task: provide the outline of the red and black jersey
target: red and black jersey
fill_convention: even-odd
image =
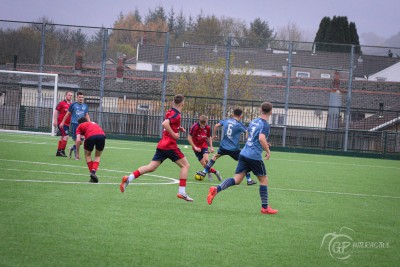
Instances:
[[[173,108],[169,109],[166,114],[164,120],[168,119],[170,121],[170,125],[173,131],[173,132],[178,133],[181,123],[181,114],[177,109]],[[173,149],[177,147],[177,143],[175,138],[173,137],[164,129],[161,140],[159,142],[157,146],[157,148],[164,150],[169,150]]]
[[[191,126],[189,133],[190,136],[192,136],[193,143],[194,143],[196,147],[203,149],[204,148],[208,148],[208,141],[211,135],[211,128],[209,125],[205,125],[204,127],[201,126],[199,122],[197,122]]]
[[[71,102],[67,102],[66,100],[61,100],[56,107],[56,110],[59,112],[57,120],[57,124],[59,125],[62,121],[68,110],[71,104]],[[66,120],[65,123],[66,126],[68,126],[70,125],[71,117],[70,115]]]
[[[85,136],[85,139],[89,139],[91,136],[98,135],[104,135],[105,137],[105,134],[102,128],[97,124],[93,122],[84,122],[80,124],[76,130],[76,135],[80,134]]]

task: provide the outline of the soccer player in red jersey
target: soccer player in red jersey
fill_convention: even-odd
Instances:
[[[207,124],[208,120],[207,116],[201,115],[199,118],[199,122],[194,123],[191,127],[189,133],[188,137],[188,141],[192,148],[201,165],[205,168],[209,160],[209,156],[208,158],[209,152],[208,148],[210,145],[210,152],[214,154],[214,149],[212,143],[211,131],[211,127]],[[217,177],[220,182],[222,178],[219,172],[213,168],[210,168],[208,175],[209,179],[212,180],[211,173],[214,173]]]
[[[98,177],[96,176],[96,172],[98,168],[100,162],[100,158],[105,146],[105,142],[106,136],[102,128],[97,124],[93,122],[88,122],[87,117],[83,117],[78,120],[79,125],[76,130],[76,151],[77,159],[79,159],[79,148],[82,143],[81,136],[85,136],[84,147],[84,153],[85,157],[90,173],[90,178],[89,182],[98,183]],[[91,153],[95,147],[95,155],[92,161]]]
[[[67,143],[69,135],[69,132],[70,118],[68,118],[62,128],[60,125],[72,102],[72,98],[73,94],[71,91],[67,91],[65,95],[65,99],[59,102],[54,111],[53,117],[53,123],[55,128],[59,129],[61,136],[58,142],[58,146],[56,156],[65,157],[66,157],[65,150]]]
[[[176,163],[180,168],[180,175],[179,190],[177,194],[178,198],[191,202],[194,200],[186,194],[186,181],[189,168],[189,164],[186,158],[177,146],[177,139],[179,139],[179,132],[185,132],[185,129],[181,125],[181,112],[184,105],[184,96],[180,94],[174,96],[173,107],[166,112],[165,118],[162,124],[163,128],[164,128],[161,140],[159,142],[155,153],[151,162],[147,165],[140,167],[128,176],[123,176],[120,186],[120,191],[123,193],[128,185],[133,180],[146,173],[155,171],[162,163],[167,158]]]

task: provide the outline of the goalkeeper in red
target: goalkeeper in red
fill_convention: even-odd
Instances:
[[[82,143],[81,136],[85,136],[84,147],[84,153],[87,164],[90,174],[90,178],[89,182],[94,183],[98,183],[98,178],[96,172],[98,169],[100,161],[100,158],[104,149],[106,136],[102,128],[97,124],[93,122],[88,122],[87,117],[83,117],[78,120],[79,125],[76,130],[76,151],[77,159],[79,159],[79,148]],[[93,161],[91,156],[92,152],[95,148],[95,155]]]
[[[180,167],[180,171],[179,190],[177,194],[177,197],[186,201],[192,202],[194,200],[186,194],[186,182],[189,168],[189,164],[186,158],[177,146],[177,139],[179,139],[179,132],[185,132],[185,129],[181,125],[181,112],[184,105],[184,96],[180,94],[174,96],[173,107],[166,112],[165,118],[162,124],[163,128],[164,128],[161,140],[159,142],[155,153],[151,162],[147,165],[140,167],[128,176],[123,176],[120,186],[120,191],[123,193],[128,185],[135,179],[146,173],[155,171],[160,166],[164,160],[169,159]]]
[[[259,192],[261,201],[261,214],[276,214],[278,210],[273,209],[268,204],[268,181],[267,172],[263,160],[262,152],[265,151],[265,159],[268,160],[271,154],[267,139],[270,132],[270,126],[268,120],[272,113],[272,104],[268,102],[264,102],[261,106],[260,115],[257,119],[252,120],[248,128],[248,137],[245,146],[240,153],[239,158],[234,177],[224,180],[221,184],[216,187],[210,187],[207,199],[208,204],[211,205],[215,196],[223,190],[225,190],[232,186],[240,184],[247,172],[252,171],[256,175],[259,180],[260,184]]]
[[[211,127],[207,124],[208,120],[207,116],[201,115],[199,118],[199,122],[193,124],[190,129],[188,137],[188,141],[201,165],[205,168],[209,160],[209,152],[214,153],[214,149],[212,143],[211,131]],[[208,177],[211,181],[212,179],[211,173],[214,173],[217,177],[219,181],[222,181],[222,177],[218,171],[211,167],[209,168]],[[210,146],[210,152],[208,149]]]

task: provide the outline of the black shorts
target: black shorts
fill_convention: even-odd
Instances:
[[[105,142],[106,136],[104,135],[94,135],[84,141],[84,149],[89,151],[93,151],[94,147],[96,147],[96,150],[101,151],[103,151],[105,146]]]
[[[224,149],[224,148],[221,147],[219,148],[217,153],[222,156],[227,155],[228,155],[235,160],[238,161],[241,150],[235,150],[233,151]]]
[[[235,174],[238,174],[243,172],[247,173],[251,171],[256,176],[265,176],[268,174],[267,173],[263,160],[258,160],[250,159],[241,155],[240,154]]]
[[[165,150],[157,148],[152,160],[153,161],[159,161],[162,163],[165,159],[169,158],[172,162],[174,162],[181,159],[185,157],[184,155],[178,147],[176,147],[176,148],[168,150]]]
[[[201,161],[203,159],[203,155],[205,154],[209,154],[208,148],[202,148],[200,152],[194,151],[195,154],[199,161]]]

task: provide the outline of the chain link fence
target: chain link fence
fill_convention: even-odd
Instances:
[[[187,128],[202,114],[208,115],[211,125],[231,114],[233,109],[239,107],[244,111],[243,120],[247,123],[258,115],[260,105],[264,100],[274,103],[274,112],[270,120],[272,126],[271,139],[274,146],[281,147],[380,153],[384,155],[400,153],[400,48],[282,41],[278,40],[240,38],[225,36],[207,36],[184,34],[176,35],[165,32],[70,25],[34,23],[0,20],[0,70],[54,73],[59,74],[57,100],[62,100],[66,91],[83,92],[90,109],[90,116],[110,134],[136,136],[143,138],[158,137],[161,131],[160,124],[174,94],[183,93],[187,98],[182,124]],[[51,128],[53,89],[52,81],[45,78],[22,75],[0,74],[0,128],[17,130],[46,131]],[[40,124],[33,124],[32,114],[40,114]]]

